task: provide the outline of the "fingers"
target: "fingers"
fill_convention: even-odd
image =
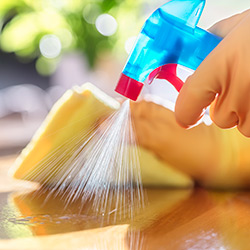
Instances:
[[[133,121],[138,141],[140,145],[146,146],[150,145],[151,147],[155,148],[163,144],[161,140],[164,140],[164,135],[168,133],[168,141],[171,142],[170,138],[173,134],[177,133],[177,130],[183,131],[176,123],[174,113],[161,105],[146,101],[141,101],[132,104],[131,107]],[[169,136],[169,131],[171,132]]]
[[[234,127],[238,125],[239,121],[239,119],[236,111],[232,111],[235,109],[232,107],[231,108],[230,102],[228,103],[229,98],[224,99],[224,97],[219,97],[211,104],[210,111],[210,116],[213,122],[219,127],[223,129],[226,129]]]
[[[228,71],[227,62],[225,57],[226,49],[223,40],[208,56],[200,65],[194,73],[194,74],[189,77],[183,86],[180,92],[176,102],[175,110],[175,114],[176,120],[182,127],[187,128],[191,127],[199,121],[203,115],[205,110],[214,100],[217,94],[219,94],[227,87],[225,83],[227,80]]]
[[[188,128],[192,126],[198,122],[202,117],[204,113],[206,107],[210,105],[215,98],[217,91],[207,88],[210,82],[202,82],[202,78],[190,77],[186,82],[180,92],[176,102],[175,110],[175,114],[176,120],[180,126],[185,127],[183,128]],[[197,83],[200,82],[200,84]]]
[[[243,12],[235,15],[231,17],[225,19],[218,22],[211,27],[210,26],[209,31],[216,35],[221,36],[219,37],[224,37],[230,33],[246,16],[250,14],[250,10],[247,10]]]
[[[250,115],[246,116],[244,120],[242,119],[240,119],[240,121],[237,127],[240,133],[247,137],[250,137],[250,125],[249,127],[250,121]]]
[[[240,80],[241,86],[245,86],[244,90],[242,92],[238,93],[238,99],[239,97],[238,104],[239,108],[237,113],[239,118],[238,126],[237,127],[241,134],[242,133],[244,136],[249,137],[250,137],[250,100],[248,92],[249,94],[250,92],[250,74],[246,74],[244,75],[245,79],[245,83],[243,83],[243,79],[241,82]]]
[[[219,127],[224,129],[231,128],[237,126],[238,129],[240,133],[246,137],[250,137],[250,112],[248,111],[243,112],[245,113],[241,113],[236,107],[230,108],[225,109],[225,107],[220,107],[213,103],[211,106],[210,110],[210,114],[211,118],[215,124]],[[248,104],[249,108],[250,108],[250,107]]]

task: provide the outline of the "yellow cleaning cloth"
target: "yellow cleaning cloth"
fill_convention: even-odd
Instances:
[[[42,184],[52,184],[58,181],[56,173],[49,176],[45,176],[39,175],[41,168],[47,167],[57,169],[58,158],[63,155],[63,162],[72,157],[72,152],[74,148],[74,144],[82,138],[85,139],[84,135],[89,133],[101,118],[102,119],[120,108],[120,103],[114,99],[108,96],[90,83],[86,83],[80,87],[79,86],[67,91],[55,104],[46,118],[29,143],[17,159],[9,174],[16,178],[38,182]],[[142,179],[144,185],[176,187],[188,187],[193,186],[193,182],[190,177],[173,168],[172,166],[161,160],[148,150],[142,147],[138,147]],[[60,162],[60,168],[64,165]],[[69,148],[73,149],[70,152]]]

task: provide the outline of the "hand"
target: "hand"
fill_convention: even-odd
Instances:
[[[211,118],[218,127],[225,128],[230,128],[236,126],[243,135],[250,137],[250,47],[250,10],[222,21],[212,27],[211,31],[220,36],[226,36],[223,40],[200,65],[193,75],[188,78],[181,91],[177,99],[175,111],[176,120],[182,127],[187,128],[192,126],[201,118],[206,107],[211,104],[210,113]]]
[[[184,130],[177,124],[173,112],[161,105],[143,100],[139,102],[131,103],[132,117],[139,145],[149,150],[165,162],[182,172],[188,175],[197,181],[204,182],[212,177],[220,160],[221,153],[220,152],[221,144],[218,136],[219,130],[216,126],[207,127],[206,125],[202,124],[191,130]]]
[[[135,130],[139,145],[149,150],[169,165],[187,175],[202,186],[217,188],[250,188],[250,159],[249,155],[250,145],[250,140],[239,133],[237,129],[223,130],[214,125],[208,126],[201,124],[189,130],[184,130],[177,124],[174,113],[163,106],[156,103],[143,100],[139,102],[131,103],[131,112],[134,124]]]

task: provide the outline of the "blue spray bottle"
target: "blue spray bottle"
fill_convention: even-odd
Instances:
[[[223,39],[196,26],[197,25],[205,5],[205,0],[172,0],[159,8],[148,18],[144,24],[131,53],[124,68],[115,90],[119,93],[128,98],[135,101],[138,97],[143,87],[146,80],[150,83],[156,78],[166,79],[179,91],[184,83],[176,76],[176,69],[178,64],[186,67],[195,70],[207,56],[220,42]]]

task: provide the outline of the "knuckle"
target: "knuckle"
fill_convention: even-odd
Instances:
[[[246,137],[250,138],[250,126],[246,126],[238,125],[237,127],[240,133]]]
[[[239,123],[237,127],[240,133],[247,137],[250,137],[250,120],[246,119],[248,117],[240,117]]]
[[[214,123],[219,127],[223,129],[226,129],[231,128],[237,125],[238,125],[239,120],[237,115],[233,112],[229,112],[223,111],[225,112],[217,111],[216,108],[212,114],[211,113],[211,118]]]
[[[225,102],[222,103],[221,100],[224,98],[218,98],[211,106],[210,112],[210,116],[213,122],[219,127],[223,129],[226,129],[234,127],[239,124],[239,118],[236,112],[232,110],[235,110],[229,106],[225,104]]]
[[[176,113],[175,112],[175,117],[176,121],[180,126],[184,128],[188,128],[196,123],[195,122],[195,121],[190,119],[190,118],[187,117],[189,116],[183,116],[182,114]]]

